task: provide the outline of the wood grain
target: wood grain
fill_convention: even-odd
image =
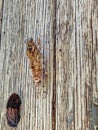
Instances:
[[[98,5],[98,0],[54,0],[56,1],[50,0],[4,0],[3,13],[1,37],[0,64],[0,82],[1,80],[0,89],[0,118],[1,116],[0,129],[3,130],[11,130],[13,129],[7,126],[5,114],[6,112],[6,104],[9,97],[14,91],[19,94],[22,100],[22,111],[21,113],[22,117],[18,126],[15,130],[95,130],[98,125]],[[32,77],[32,73],[29,65],[29,61],[26,55],[26,45],[25,41],[32,37],[37,45],[37,38],[41,38],[41,52],[43,55],[43,61],[45,64],[48,75],[48,79],[47,83],[43,87],[43,83],[39,86],[35,86]]]
[[[96,80],[97,82],[96,62],[97,58],[96,57],[98,50],[98,27],[97,19],[98,20],[97,14],[98,10],[96,7],[97,1],[88,0],[86,1],[68,0],[70,1],[58,1],[57,16],[57,31],[59,34],[57,37],[57,57],[58,55],[57,62],[57,94],[57,107],[56,105],[57,111],[57,130],[93,130],[95,124],[98,125],[98,123],[94,121],[98,118],[95,117],[98,108],[96,108],[96,112],[94,111],[93,100],[95,91],[93,90],[97,89],[97,87]],[[98,95],[97,98],[98,100]]]
[[[0,41],[1,39],[1,34],[2,22],[3,10],[3,2],[5,1],[1,0],[0,1]]]
[[[53,52],[52,50],[51,55],[49,50],[45,50],[44,53],[44,60],[46,63],[47,68],[46,68],[49,73],[48,80],[48,82],[46,86],[40,86],[38,87],[34,85],[30,68],[29,67],[29,61],[26,55],[26,45],[25,40],[31,37],[36,41],[38,36],[39,38],[42,34],[41,40],[42,46],[49,48],[49,49],[53,47],[53,40],[52,35],[51,35],[53,31],[52,27],[53,27],[51,23],[53,18],[53,14],[52,1],[32,1],[28,0],[24,1],[17,0],[15,1],[5,0],[4,3],[4,10],[3,8],[4,13],[2,25],[1,51],[1,64],[0,62],[1,69],[0,73],[1,83],[1,94],[2,98],[1,102],[2,106],[1,113],[2,122],[1,129],[6,130],[10,128],[6,125],[5,115],[6,107],[6,103],[9,96],[14,92],[18,93],[22,99],[22,117],[17,129],[30,130],[51,130],[52,128],[51,116],[52,108],[52,103],[51,105],[52,100],[53,72]],[[40,51],[43,53],[43,50]]]

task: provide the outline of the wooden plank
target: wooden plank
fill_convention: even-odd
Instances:
[[[95,92],[96,87],[97,75],[98,72],[96,72],[97,68],[97,63],[96,62],[98,57],[96,56],[98,45],[98,25],[97,21],[98,17],[97,18],[98,8],[95,6],[97,5],[97,1],[89,0],[85,1],[71,0],[62,1],[64,0],[60,1],[57,1],[57,55],[57,84],[57,111],[56,116],[57,114],[56,122],[57,130],[93,130],[97,124],[98,117],[96,117],[97,113],[97,108],[92,107],[93,105],[93,96]],[[96,93],[98,94],[97,90]]]
[[[52,115],[51,117],[52,109],[52,97],[53,75],[53,51],[49,51],[54,48],[53,47],[54,41],[52,36],[53,32],[54,8],[53,1],[44,0],[40,0],[34,1],[28,0],[22,1],[24,0],[9,1],[11,0],[6,0],[4,1],[3,18],[2,28],[1,49],[1,56],[0,54],[1,61],[0,65],[1,71],[0,69],[1,93],[2,100],[1,104],[2,108],[1,113],[1,129],[6,130],[11,129],[8,125],[7,126],[5,114],[6,110],[6,105],[8,97],[14,92],[18,93],[20,96],[22,100],[22,117],[20,122],[17,128],[19,130],[51,130],[52,128],[52,121],[51,123]],[[34,83],[29,65],[29,60],[26,55],[26,45],[24,41],[31,37],[36,41],[38,36],[41,40],[42,46],[49,49],[44,49],[44,61],[45,61],[48,73],[48,81],[47,85],[43,87],[43,85],[36,87]],[[43,54],[43,47],[41,51]],[[39,36],[43,35],[43,37]]]
[[[22,117],[20,123],[16,129],[19,130],[96,130],[98,123],[98,116],[97,118],[98,110],[98,81],[97,83],[98,75],[98,70],[97,66],[98,58],[98,20],[98,4],[97,0],[79,0],[81,1],[75,0],[54,0],[56,1],[48,0],[39,0],[35,1],[29,0],[22,1],[24,0],[5,0],[4,3],[3,14],[1,42],[0,59],[1,59],[0,66],[0,82],[1,80],[0,93],[1,97],[0,100],[0,115],[1,118],[0,127],[3,130],[11,130],[11,128],[7,125],[5,116],[7,99],[14,92],[18,93],[22,100]],[[36,41],[38,36],[41,40],[42,46],[41,51],[44,56],[43,58],[45,63],[48,75],[48,82],[43,87],[43,83],[38,87],[34,84],[30,67],[29,66],[29,60],[26,54],[26,45],[23,41],[31,37]]]

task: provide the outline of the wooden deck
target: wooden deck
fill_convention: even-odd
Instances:
[[[0,110],[1,114],[0,115],[1,119],[0,124],[0,130],[14,130],[7,125],[5,116],[6,110],[6,104],[9,97],[14,91],[19,94],[21,98],[22,102],[22,106],[21,119],[18,126],[16,130],[98,130],[98,1],[96,0],[4,0],[0,0],[0,30],[1,34],[0,51],[0,97]],[[42,39],[41,40],[41,46],[42,44],[41,52],[43,55],[43,59],[48,76],[47,84],[38,86],[35,85],[32,76],[29,60],[26,54],[26,45],[25,40],[32,37],[36,43],[38,38]]]

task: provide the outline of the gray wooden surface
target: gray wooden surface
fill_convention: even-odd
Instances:
[[[17,130],[97,130],[98,120],[98,1],[96,0],[4,0],[3,8],[2,31],[1,35],[0,66],[0,107],[1,116],[0,127],[1,130],[11,130],[13,129],[7,126],[5,114],[6,110],[6,104],[9,96],[14,92],[18,93],[22,100],[22,105],[21,120],[18,125]],[[29,64],[29,60],[26,55],[26,45],[25,40],[31,37],[36,41],[38,36],[41,40],[41,45],[44,46],[41,50],[42,54],[44,48],[44,60],[48,74],[48,81],[46,85],[35,86],[32,76],[31,70]]]
[[[0,0],[0,40],[1,38],[1,26],[2,28],[1,24],[2,26],[2,22],[3,10],[3,0]]]

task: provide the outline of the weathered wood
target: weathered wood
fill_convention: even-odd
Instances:
[[[95,90],[98,86],[98,84],[96,84],[97,80],[97,74],[98,76],[97,68],[98,66],[96,62],[98,57],[96,57],[98,53],[98,15],[97,17],[98,10],[98,6],[97,8],[98,1],[89,0],[83,1],[74,0],[70,0],[66,1],[58,1],[57,7],[57,34],[58,32],[57,41],[57,94],[57,126],[57,130],[94,130],[95,124],[98,125],[98,117],[94,117],[97,113],[98,109],[98,106],[94,112],[95,108],[93,106],[93,101]],[[97,94],[98,95],[98,91]]]
[[[42,34],[41,41],[42,45],[43,45],[47,48],[53,48],[53,39],[52,37],[53,27],[52,23],[54,18],[53,13],[53,2],[51,1],[29,1],[31,0],[21,1],[17,0],[15,1],[5,0],[4,3],[2,29],[1,50],[1,64],[0,62],[1,68],[0,74],[1,82],[1,87],[2,105],[1,119],[2,117],[1,123],[2,121],[1,129],[5,130],[9,129],[5,122],[6,122],[5,118],[6,104],[7,100],[11,93],[15,92],[19,94],[22,99],[23,104],[22,109],[22,117],[17,129],[26,130],[51,130],[52,128],[51,116],[52,108],[52,101],[53,71],[53,51],[45,50],[44,60],[46,61],[47,70],[49,73],[48,79],[48,83],[45,87],[41,86],[38,87],[34,86],[31,70],[29,68],[29,60],[26,55],[26,45],[24,41],[29,38],[31,37],[36,41],[37,37],[40,37]]]
[[[2,15],[3,11],[3,0],[0,0],[0,41],[1,39],[1,29],[2,21],[2,17],[3,13]]]
[[[97,129],[98,121],[98,5],[98,0],[79,0],[38,0],[34,1],[30,0],[4,0],[3,14],[2,29],[1,40],[0,61],[0,79],[1,83],[0,88],[0,107],[1,119],[0,126],[1,130],[11,130],[11,128],[7,126],[5,114],[6,110],[6,104],[9,97],[14,91],[19,94],[22,100],[22,117],[20,123],[16,129],[19,130],[93,130]],[[29,65],[29,60],[26,54],[26,44],[24,41],[31,37],[37,42],[37,37],[41,38],[41,42],[43,47],[41,50],[46,67],[48,75],[48,83],[43,85],[37,86],[34,84],[31,71]]]

